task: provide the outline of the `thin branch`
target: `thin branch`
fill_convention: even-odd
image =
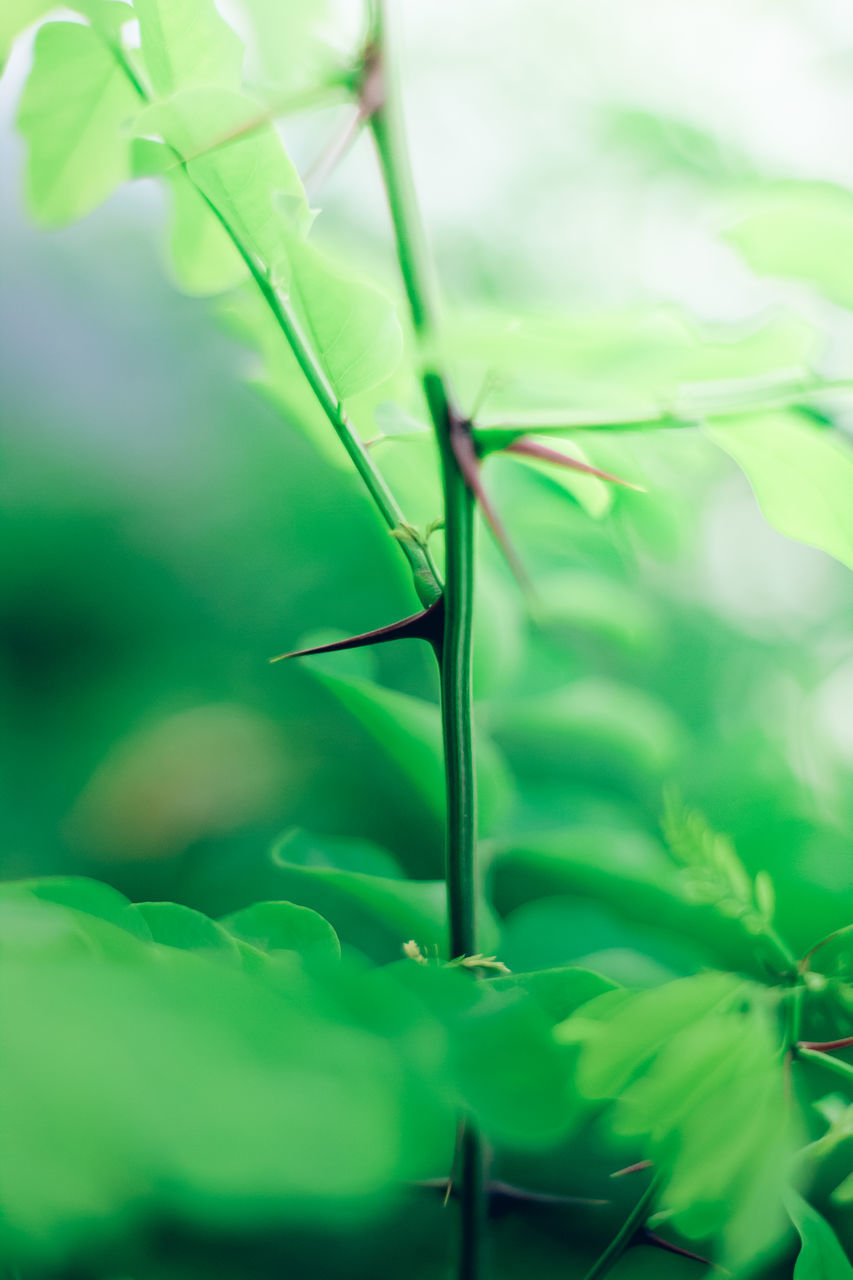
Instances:
[[[345,411],[320,361],[303,332],[297,316],[289,300],[279,293],[225,216],[190,173],[187,162],[174,147],[170,147],[190,182],[237,251],[273,316],[322,410],[346,451],[387,526],[392,532],[406,523],[401,508]],[[418,596],[426,607],[435,603],[442,591],[440,576],[428,548],[418,543],[406,541],[399,544],[409,563]],[[151,100],[121,47],[106,40],[107,46],[142,101],[148,104]]]

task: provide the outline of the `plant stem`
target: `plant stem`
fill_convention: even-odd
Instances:
[[[659,1176],[652,1179],[648,1186],[629,1214],[615,1237],[586,1274],[585,1280],[598,1280],[609,1272],[629,1246],[637,1232],[645,1222],[659,1183]]]
[[[474,495],[460,466],[455,443],[471,429],[455,405],[449,383],[438,362],[436,297],[434,278],[412,176],[396,84],[387,56],[385,3],[381,0],[373,6],[370,35],[365,55],[365,93],[371,100],[370,123],[391,215],[398,261],[420,350],[422,385],[438,443],[444,498],[446,564],[444,636],[440,660],[441,707],[445,758],[446,822],[445,856],[450,958],[477,954],[475,845],[476,837],[476,795],[472,723],[472,653],[474,586]],[[463,1134],[460,1155],[460,1228],[457,1274],[460,1280],[478,1280],[484,1273],[486,1155],[481,1137],[468,1123]]]
[[[441,671],[447,798],[447,835],[446,854],[451,958],[477,953],[474,907],[475,779],[473,770],[471,668],[474,556],[474,497],[458,463],[454,443],[471,428],[454,404],[447,377],[437,365],[437,313],[434,279],[412,176],[396,91],[386,54],[384,4],[376,4],[372,36],[367,55],[368,76],[380,76],[380,87],[370,121],[390,210],[398,260],[421,353],[423,390],[438,442],[444,491],[446,564],[444,646]]]
[[[273,315],[319,405],[342,444],[387,527],[393,532],[408,525],[401,508],[345,411],[319,359],[305,335],[290,300],[280,294],[268,278],[265,269],[247,248],[222,212],[192,176],[186,159],[175,152],[177,162],[237,251]],[[409,564],[418,596],[426,607],[435,604],[443,591],[440,577],[427,545],[408,538],[397,541]],[[121,46],[107,42],[113,56],[142,101],[148,105],[150,98]]]

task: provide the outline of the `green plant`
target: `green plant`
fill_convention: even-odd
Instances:
[[[487,1205],[535,1194],[491,1177],[488,1148],[534,1151],[556,1146],[607,1105],[611,1135],[658,1170],[588,1274],[602,1275],[638,1237],[667,1248],[649,1224],[655,1209],[686,1240],[711,1240],[722,1262],[744,1270],[771,1257],[784,1238],[784,1204],[803,1242],[797,1274],[843,1255],[829,1225],[790,1190],[789,1164],[802,1134],[785,1096],[785,1076],[832,1070],[850,1091],[851,1067],[831,1054],[848,1046],[849,986],[843,936],[824,940],[799,962],[776,930],[771,880],[747,872],[729,843],[672,800],[663,830],[678,867],[632,885],[650,915],[713,940],[717,969],[635,994],[579,967],[521,975],[502,974],[475,845],[477,834],[471,680],[477,507],[523,584],[526,573],[489,498],[481,467],[493,452],[536,466],[557,467],[581,505],[593,507],[616,477],[558,442],[567,435],[702,427],[746,469],[769,518],[785,531],[853,564],[852,459],[826,417],[847,384],[789,372],[745,349],[665,339],[645,354],[656,394],[594,409],[588,387],[566,408],[531,410],[509,399],[493,416],[460,405],[447,369],[467,388],[466,345],[480,335],[442,326],[411,174],[381,6],[371,7],[355,56],[316,85],[281,85],[262,102],[241,92],[239,40],[210,2],[139,0],[129,6],[94,1],[76,7],[85,21],[41,26],[18,120],[28,144],[28,193],[33,214],[47,225],[86,213],[127,176],[161,176],[175,199],[174,270],[193,293],[226,293],[231,322],[262,352],[277,399],[311,426],[318,410],[338,438],[411,572],[421,611],[388,628],[299,650],[304,659],[404,638],[429,642],[439,662],[448,937],[438,887],[368,872],[361,864],[312,867],[288,841],[275,853],[281,901],[258,902],[216,920],[175,904],[135,904],[87,881],[18,882],[4,891],[5,943],[14,957],[5,1096],[30,1099],[13,1121],[4,1191],[10,1266],[59,1267],[78,1252],[112,1243],[124,1216],[132,1235],[140,1171],[155,1169],[145,1207],[204,1227],[226,1207],[243,1230],[265,1202],[343,1228],[355,1212],[383,1212],[389,1187],[429,1181],[452,1160],[447,1133],[456,1133],[455,1167],[443,1176],[461,1204],[457,1272],[467,1280],[483,1274]],[[358,123],[372,132],[388,202],[413,337],[403,337],[393,306],[378,287],[350,279],[308,238],[312,217],[300,180],[272,125],[273,117],[324,99],[351,99]],[[418,704],[318,665],[317,678],[372,735],[389,743],[412,784],[436,798],[435,724]],[[424,533],[407,520],[382,471],[382,453],[363,441],[379,412],[378,389],[400,398],[383,436],[419,429],[425,408],[437,447],[442,496]],[[536,848],[492,851],[492,896],[512,896],[513,858],[539,874],[578,875],[578,865]],[[39,1088],[26,1078],[47,1021],[70,1078],[44,1119]],[[348,943],[406,958],[370,971],[340,962],[337,929]],[[805,1163],[844,1142],[845,1110],[799,1158]],[[211,1096],[241,1097],[241,1106],[215,1120],[193,1095],[203,1077]],[[66,1162],[53,1190],[39,1185],[42,1168],[55,1164],[56,1132]],[[94,1101],[84,1086],[94,1060],[106,1089]],[[97,1110],[99,1139],[87,1153],[80,1136]],[[40,16],[30,3],[12,12],[12,27]],[[601,724],[594,707],[573,707],[578,723]],[[138,50],[124,36],[134,16],[141,32]],[[304,1141],[282,1148],[308,1115]],[[162,1080],[173,1111],[162,1124]],[[802,1025],[831,1028],[808,1039]],[[300,39],[301,13],[286,34]]]

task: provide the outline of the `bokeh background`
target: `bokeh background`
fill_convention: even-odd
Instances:
[[[21,205],[22,148],[13,128],[14,102],[30,56],[24,40],[0,83],[3,439],[0,623],[3,877],[68,871],[102,876],[136,898],[172,898],[218,913],[269,892],[269,847],[290,828],[360,841],[352,865],[427,878],[441,875],[440,813],[309,669],[266,661],[314,632],[366,630],[413,608],[403,563],[338,452],[252,390],[253,358],[220,322],[214,303],[182,296],[169,282],[162,193],[148,181],[123,190],[81,224],[55,233],[33,229]],[[485,831],[486,854],[503,853],[492,887],[505,924],[501,955],[515,969],[592,957],[601,971],[635,984],[693,969],[709,957],[701,939],[665,936],[619,877],[653,882],[663,864],[657,827],[666,783],[732,837],[749,868],[770,870],[778,888],[780,926],[799,947],[853,917],[851,579],[838,563],[769,529],[735,465],[696,431],[601,444],[595,456],[649,487],[596,512],[535,471],[490,463],[489,485],[536,588],[531,609],[484,534],[477,665],[480,722],[502,758]],[[808,286],[754,276],[725,235],[762,184],[791,177],[853,184],[847,124],[853,117],[853,13],[841,0],[692,0],[423,4],[399,5],[406,106],[416,173],[449,313],[498,312],[511,346],[512,317],[564,312],[580,334],[587,314],[608,311],[623,361],[640,360],[649,326],[679,325],[683,307],[704,336],[726,342],[773,324],[830,376],[849,373],[850,315]],[[388,228],[367,138],[362,138],[315,194],[327,243],[391,277]],[[327,670],[372,672],[383,685],[420,699],[436,697],[429,654],[409,642]],[[407,442],[385,448],[390,473],[420,522],[437,514],[427,485],[428,444]],[[281,126],[300,168],[307,171],[341,124],[337,107]],[[559,874],[513,876],[513,866],[571,827],[574,845]],[[354,4],[329,18],[330,36],[344,48],[359,20]]]

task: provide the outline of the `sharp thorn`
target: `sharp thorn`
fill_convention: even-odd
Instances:
[[[711,1260],[699,1254],[671,1243],[647,1228],[643,1227],[636,1233],[633,1244],[645,1244],[703,1264],[708,1266],[712,1265]]]
[[[335,642],[281,654],[268,660],[273,663],[288,659],[346,650],[383,643],[399,639],[424,639],[439,650],[441,644],[443,629],[443,597],[439,597],[437,601],[427,609],[386,626]]]
[[[652,1166],[652,1161],[648,1160],[643,1160],[636,1163],[613,1172],[609,1176],[615,1178],[621,1177],[648,1169]]]
[[[469,432],[457,430],[450,433],[453,451],[466,484],[480,505],[483,515],[511,570],[519,585],[526,595],[532,595],[532,584],[508,536],[504,527],[483,487],[481,479],[481,464]]]
[[[529,439],[519,439],[506,446],[505,452],[510,452],[584,473],[638,492],[647,492],[643,487],[568,456],[556,450]]]

